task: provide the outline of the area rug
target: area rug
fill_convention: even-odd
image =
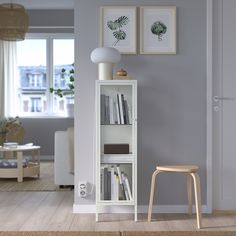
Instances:
[[[0,192],[5,192],[24,191],[67,191],[72,189],[68,187],[63,188],[59,188],[59,186],[55,185],[54,182],[54,163],[52,162],[41,162],[40,165],[40,178],[32,177],[24,178],[22,183],[18,183],[16,178],[0,178]]]
[[[191,231],[187,232],[183,231],[173,232],[125,232],[75,232],[62,232],[64,231],[58,232],[52,232],[48,231],[48,232],[19,232],[12,232],[6,231],[8,232],[0,232],[0,236],[234,236],[236,235],[236,231],[234,232],[226,232],[220,231],[214,232],[210,231]]]

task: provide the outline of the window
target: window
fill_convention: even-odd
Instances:
[[[35,116],[50,115],[54,114],[59,115],[65,115],[66,108],[66,104],[74,102],[74,97],[70,95],[63,96],[62,98],[51,93],[50,94],[49,88],[51,87],[65,91],[68,91],[62,69],[68,71],[73,68],[74,58],[74,40],[72,36],[65,35],[59,36],[52,35],[42,36],[41,35],[37,36],[34,35],[23,41],[17,42],[17,56],[18,80],[18,102],[19,112],[21,116],[26,116],[31,115]]]

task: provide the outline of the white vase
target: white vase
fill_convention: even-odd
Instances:
[[[74,117],[74,104],[72,103],[70,104],[66,104],[67,112],[67,116],[70,117]]]

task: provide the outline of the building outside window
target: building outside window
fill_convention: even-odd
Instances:
[[[74,98],[68,95],[61,98],[49,92],[49,87],[59,88],[64,91],[68,90],[62,70],[63,69],[70,71],[73,67],[74,59],[74,40],[72,35],[66,35],[49,35],[45,36],[39,35],[30,36],[23,41],[17,42],[17,56],[18,80],[18,100],[19,114],[22,116],[30,116],[65,115],[66,113],[66,103],[74,103]]]

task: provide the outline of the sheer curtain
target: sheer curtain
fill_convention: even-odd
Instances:
[[[17,103],[18,92],[17,90],[18,86],[17,71],[17,59],[16,42],[14,42],[0,41],[0,116],[2,117],[15,116],[18,114]]]

